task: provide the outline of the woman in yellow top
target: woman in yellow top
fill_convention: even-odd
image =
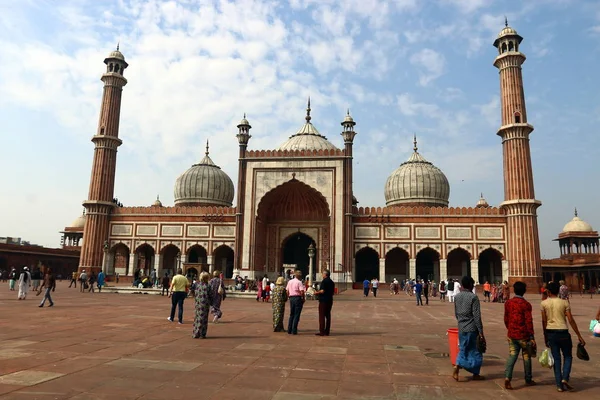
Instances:
[[[572,343],[571,336],[568,329],[567,320],[578,337],[580,343],[585,346],[585,342],[572,315],[569,302],[558,297],[560,288],[558,283],[554,282],[550,282],[547,286],[548,298],[541,302],[542,322],[546,346],[550,348],[554,361],[554,372],[556,384],[558,392],[562,392],[565,390],[574,390],[569,384],[570,373],[572,362]],[[564,359],[564,364],[561,360],[561,352]]]

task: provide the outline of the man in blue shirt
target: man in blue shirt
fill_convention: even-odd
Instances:
[[[416,285],[415,286],[415,291],[417,303],[417,306],[421,305],[421,306],[423,305],[421,296],[422,294],[423,287],[420,281],[417,281]]]
[[[367,279],[366,278],[363,282],[364,297],[368,297],[370,286],[370,281]]]

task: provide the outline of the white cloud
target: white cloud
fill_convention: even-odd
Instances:
[[[436,51],[428,48],[425,48],[410,57],[410,63],[419,69],[419,82],[422,86],[426,86],[438,78],[444,73],[446,61],[444,56]]]
[[[493,2],[492,0],[442,0],[443,3],[449,4],[457,8],[460,12],[468,14],[475,12],[482,8],[491,6]]]

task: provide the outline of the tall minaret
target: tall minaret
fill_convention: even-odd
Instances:
[[[342,238],[343,247],[342,254],[343,272],[348,273],[343,276],[350,276],[353,269],[354,252],[353,239],[352,213],[353,201],[353,141],[356,135],[354,128],[356,124],[348,109],[347,114],[341,124],[343,128],[341,135],[344,141],[343,193],[343,209],[344,217],[343,221]]]
[[[244,214],[246,190],[246,166],[247,162],[246,157],[247,146],[251,137],[250,132],[251,126],[246,118],[245,112],[243,118],[237,126],[238,130],[237,138],[239,145],[239,161],[236,210],[236,229],[235,233],[236,237],[234,256],[234,274],[240,274],[243,267],[243,259],[242,255],[243,251],[244,233]]]
[[[103,95],[97,132],[92,141],[95,145],[88,200],[83,203],[86,210],[86,217],[79,269],[92,269],[96,274],[103,267],[103,246],[109,235],[109,219],[112,209],[116,206],[113,202],[117,149],[123,142],[118,138],[122,88],[128,83],[123,74],[128,65],[118,46],[116,50],[110,53],[104,61],[107,68],[101,79],[104,83]]]
[[[526,282],[531,287],[537,287],[541,282],[541,262],[536,209],[541,206],[541,202],[535,199],[533,175],[529,139],[529,135],[534,129],[532,125],[528,124],[521,67],[526,58],[518,49],[523,38],[505,21],[505,26],[499,34],[493,45],[498,48],[499,53],[493,64],[499,69],[500,79],[502,125],[497,133],[502,138],[505,199],[501,206],[505,209],[507,216],[507,240],[508,248],[505,253],[509,266],[509,275],[511,283],[518,280]]]

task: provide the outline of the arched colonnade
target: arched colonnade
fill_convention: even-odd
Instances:
[[[168,244],[164,246],[157,252],[151,244],[145,243],[139,245],[132,253],[126,244],[119,242],[107,251],[105,262],[105,273],[110,276],[119,273],[120,277],[133,276],[138,269],[142,275],[149,275],[154,268],[160,277],[167,273],[172,277],[178,268],[184,269],[184,273],[195,275],[202,271],[211,272],[218,270],[223,272],[226,278],[231,278],[233,274],[233,267],[234,251],[228,244],[222,244],[215,248],[213,252],[209,254],[204,246],[197,244],[190,246],[185,253],[175,244]]]
[[[482,284],[486,281],[493,282],[507,280],[507,265],[499,251],[491,247],[480,252],[477,258],[473,258],[471,254],[463,248],[458,247],[451,250],[445,259],[440,258],[440,252],[430,247],[425,247],[417,252],[416,257],[412,258],[407,250],[401,247],[394,247],[388,250],[382,259],[375,247],[364,247],[355,252],[354,267],[354,276],[355,282],[361,282],[366,279],[370,280],[376,278],[383,282],[389,283],[395,278],[399,280],[414,278],[438,281],[450,278],[460,279],[464,276],[472,276],[477,284]]]

